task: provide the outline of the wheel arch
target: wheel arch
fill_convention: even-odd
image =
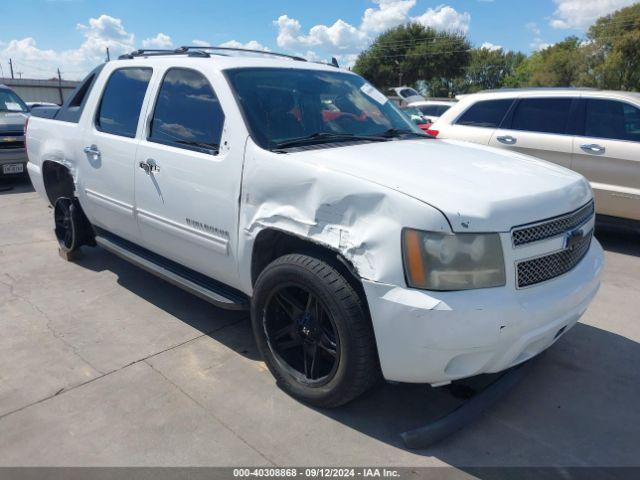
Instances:
[[[74,179],[69,168],[61,163],[53,160],[45,160],[42,165],[42,175],[43,183],[47,197],[51,205],[55,205],[57,199],[61,197],[66,197],[72,199],[75,195],[75,184]]]
[[[338,250],[331,246],[305,238],[290,232],[280,229],[269,227],[260,231],[253,242],[251,257],[251,286],[255,284],[261,272],[273,261],[285,255],[295,253],[311,255],[324,260],[341,273],[361,296],[364,307],[369,310],[360,276],[355,266]]]

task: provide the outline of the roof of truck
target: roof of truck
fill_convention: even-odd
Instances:
[[[235,68],[266,67],[275,68],[294,68],[320,70],[334,71],[338,70],[337,60],[332,59],[334,63],[312,62],[298,56],[284,54],[276,52],[224,47],[181,47],[174,50],[138,50],[121,56],[111,63],[125,64],[134,60],[152,64],[163,64],[180,65],[204,62],[210,62],[221,70]],[[339,71],[348,73],[348,70],[340,69]]]

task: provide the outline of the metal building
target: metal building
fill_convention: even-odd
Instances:
[[[47,80],[29,79],[22,79],[0,78],[0,84],[4,84],[13,90],[26,102],[49,102],[58,104],[62,104],[76,87],[78,86],[80,82],[54,79]]]

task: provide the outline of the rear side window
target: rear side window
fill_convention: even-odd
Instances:
[[[585,136],[608,139],[634,141],[636,142],[640,141],[640,110],[633,106],[623,102],[608,100],[590,99],[586,101],[585,124]]]
[[[438,117],[445,113],[451,107],[447,105],[423,105],[416,107],[421,111],[423,115],[430,116],[434,116]]]
[[[502,99],[498,100],[493,100],[481,101],[474,104],[457,120],[456,124],[470,126],[490,128],[496,128],[499,126],[513,102],[513,99]]]
[[[404,98],[410,97],[413,96],[417,96],[419,95],[418,92],[413,89],[409,88],[406,88],[399,91],[399,95]]]
[[[565,134],[567,131],[567,126],[571,109],[572,102],[572,98],[529,98],[520,100],[516,106],[510,128],[514,130],[556,134]]]
[[[219,146],[225,117],[217,97],[207,79],[200,73],[190,69],[175,68],[169,70],[163,80],[158,96],[151,124],[149,140],[156,142],[208,153],[216,153]]]
[[[132,67],[115,70],[111,75],[105,87],[96,118],[96,128],[103,132],[126,137],[135,137],[138,122],[143,101],[152,73],[152,69]]]
[[[77,123],[79,120],[87,100],[97,77],[104,65],[100,65],[91,72],[74,91],[70,97],[56,114],[55,119],[63,121]]]

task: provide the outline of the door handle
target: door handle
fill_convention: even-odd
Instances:
[[[101,154],[100,150],[98,149],[97,145],[93,144],[93,145],[85,147],[84,148],[83,150],[85,154],[90,155],[95,157],[99,157]]]
[[[506,136],[499,136],[495,138],[501,143],[508,145],[512,145],[516,144],[517,140],[517,139],[509,135],[504,135]]]
[[[594,154],[604,154],[606,149],[602,146],[597,144],[584,144],[580,146],[580,148],[587,153]]]
[[[139,164],[139,168],[143,169],[147,174],[158,172],[160,171],[160,168],[155,161],[156,160],[151,159],[147,159],[145,163],[145,161],[140,161]]]

